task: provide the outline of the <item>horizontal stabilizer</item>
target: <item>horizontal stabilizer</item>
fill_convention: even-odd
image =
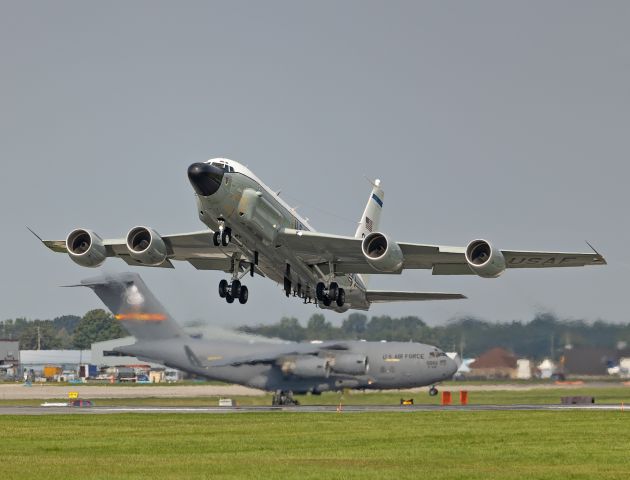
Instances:
[[[371,303],[380,303],[402,301],[417,301],[440,300],[451,300],[466,299],[467,297],[461,294],[445,293],[419,292],[399,291],[370,290],[366,292],[367,300]]]

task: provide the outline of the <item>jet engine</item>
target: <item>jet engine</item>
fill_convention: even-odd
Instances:
[[[71,259],[80,266],[87,267],[98,267],[106,260],[107,256],[106,249],[100,236],[90,230],[82,229],[76,229],[67,236],[66,243],[67,251]]]
[[[161,264],[167,259],[167,248],[164,241],[157,232],[150,228],[140,226],[132,228],[127,235],[126,240],[127,248],[132,258],[143,264],[156,266]]]
[[[282,366],[282,370],[284,374],[292,374],[299,377],[312,378],[312,377],[321,378],[327,378],[330,374],[330,366],[328,361],[323,358],[312,356],[301,357],[286,361]]]
[[[485,240],[474,240],[466,247],[465,257],[468,264],[475,274],[484,278],[495,278],[501,275],[506,268],[506,261],[501,251]]]
[[[357,354],[342,354],[334,357],[334,358],[331,362],[333,372],[342,374],[353,375],[363,375],[367,373],[369,369],[368,359],[366,356]]]
[[[372,232],[363,239],[362,246],[362,251],[370,265],[376,270],[381,272],[390,273],[399,272],[402,267],[404,258],[401,250],[397,243],[391,241],[383,234],[379,232]]]

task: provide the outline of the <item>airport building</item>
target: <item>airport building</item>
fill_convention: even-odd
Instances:
[[[14,378],[18,375],[18,371],[20,362],[20,357],[19,342],[14,340],[0,340],[0,379],[9,378]]]

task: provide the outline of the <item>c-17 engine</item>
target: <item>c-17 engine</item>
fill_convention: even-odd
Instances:
[[[351,375],[365,375],[369,370],[368,358],[364,355],[356,354],[341,354],[335,356],[330,362],[332,371],[336,373]]]
[[[282,371],[285,375],[291,374],[299,377],[310,378],[328,378],[331,370],[330,365],[327,359],[314,356],[305,356],[287,360],[281,365]]]

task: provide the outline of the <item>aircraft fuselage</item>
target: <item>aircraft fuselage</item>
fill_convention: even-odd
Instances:
[[[312,227],[292,209],[253,174],[239,164],[239,171],[229,171],[230,164],[226,163],[219,182],[206,190],[197,190],[196,200],[200,220],[215,232],[230,229],[230,241],[237,243],[241,253],[239,257],[232,260],[244,272],[250,264],[256,263],[255,270],[283,285],[286,292],[303,298],[308,302],[315,300],[315,287],[318,282],[336,282],[345,292],[345,301],[342,308],[333,303],[330,307],[319,304],[322,308],[330,308],[342,313],[350,308],[367,310],[369,306],[365,294],[365,287],[359,275],[331,275],[329,266],[322,269],[310,266],[296,256],[291,250],[276,242],[276,234],[283,229],[313,231]]]

